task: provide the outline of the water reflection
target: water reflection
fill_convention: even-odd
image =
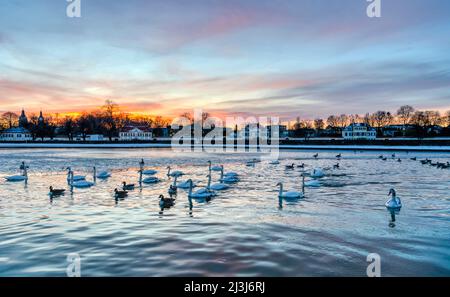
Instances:
[[[403,153],[395,153],[402,162],[389,158],[385,161],[378,159],[379,153],[342,152],[338,168],[334,168],[337,152],[323,152],[314,160],[312,152],[282,152],[278,165],[255,161],[247,168],[246,161],[254,159],[245,154],[214,155],[174,153],[169,150],[119,150],[46,150],[0,151],[0,276],[64,276],[65,270],[62,266],[68,253],[76,251],[86,258],[85,276],[128,276],[132,275],[179,276],[242,276],[363,275],[367,251],[381,253],[392,265],[385,266],[383,275],[449,275],[450,229],[449,170],[440,169],[411,160]],[[211,160],[214,165],[224,165],[226,172],[237,172],[241,179],[212,199],[188,199],[188,191],[178,187],[174,205],[161,207],[159,195],[170,197],[168,190],[174,181],[166,176],[168,166],[181,170],[187,175],[183,180],[192,179],[199,188],[206,187],[208,170],[205,160]],[[91,176],[93,165],[112,174],[107,180],[100,180],[90,189],[68,189],[66,195],[49,198],[49,184],[58,187],[67,184],[66,173],[59,170],[69,164],[77,174]],[[324,174],[319,187],[306,187],[307,199],[289,201],[278,198],[273,184],[281,180],[289,190],[301,191],[301,173],[312,173],[314,168],[323,168]],[[394,184],[408,210],[401,213],[401,224],[397,223],[399,212],[388,211],[390,226],[386,226],[385,196]],[[3,178],[15,171],[22,160],[30,167],[28,184],[6,183]],[[139,184],[141,157],[154,170],[161,183],[149,185]],[[431,159],[435,162],[447,163],[450,154],[417,153],[417,160]],[[123,182],[136,185],[135,190],[127,189],[128,197],[115,199],[113,189],[123,190]],[[212,183],[219,183],[220,173],[212,172]],[[284,166],[296,164],[295,168],[286,171]],[[387,157],[392,153],[382,152]]]

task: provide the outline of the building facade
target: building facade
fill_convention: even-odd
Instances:
[[[145,127],[128,126],[121,130],[119,134],[119,140],[124,141],[128,141],[141,140],[143,141],[148,140],[152,140],[153,138],[153,132],[151,128]]]
[[[342,137],[345,139],[352,140],[375,140],[376,138],[377,133],[375,128],[373,128],[368,125],[364,123],[353,123],[347,127],[343,129],[342,133]]]
[[[17,141],[21,142],[30,141],[32,140],[32,136],[30,132],[26,129],[21,127],[15,127],[17,128],[12,128],[4,130],[0,135],[0,141]]]

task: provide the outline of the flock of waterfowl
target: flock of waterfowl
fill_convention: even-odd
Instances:
[[[178,189],[184,189],[188,190],[188,199],[204,199],[208,200],[218,195],[218,191],[229,189],[234,184],[240,181],[238,172],[225,172],[223,165],[212,165],[211,161],[208,161],[208,179],[206,187],[201,188],[194,191],[197,186],[191,179],[180,181],[178,179],[185,175],[182,171],[174,170],[168,165],[166,175],[169,179],[174,178],[168,189],[169,198],[164,197],[164,194],[159,196],[161,209],[174,206],[175,198],[172,197],[177,194]],[[305,197],[305,187],[321,187],[319,179],[325,176],[324,171],[320,168],[313,168],[308,175],[311,179],[305,182],[305,173],[300,174],[302,181],[301,192],[295,191],[285,191],[283,184],[284,183],[280,182],[275,186],[279,187],[278,199],[299,199]],[[111,177],[111,173],[107,171],[97,172],[96,167],[93,167],[92,181],[88,181],[86,175],[75,175],[71,167],[67,167],[67,181],[72,192],[74,188],[89,188],[95,186],[97,179],[105,180]],[[159,171],[151,169],[145,169],[145,163],[143,159],[139,162],[139,185],[146,184],[154,184],[162,181],[156,175]],[[402,207],[402,203],[395,190],[391,188],[388,194],[390,198],[384,205],[389,209],[394,210],[398,210]],[[113,194],[116,199],[122,199],[128,197],[128,192],[135,189],[135,184],[129,184],[124,180],[120,188],[115,188]],[[23,161],[20,167],[21,174],[5,177],[6,181],[11,182],[19,182],[28,180],[28,167]],[[449,162],[446,163],[434,162],[428,159],[419,161],[425,165],[429,165],[444,169],[450,168]],[[57,189],[50,185],[49,190],[49,196],[54,197],[64,195],[67,189]],[[286,170],[292,170],[296,168],[306,168],[304,163],[297,165],[293,163],[284,166]],[[220,172],[220,177],[217,183],[212,183],[212,176],[213,172]],[[343,154],[339,154],[335,156],[338,161],[333,167],[333,169],[340,169],[339,161]],[[252,166],[261,161],[256,158],[246,163],[247,166]],[[396,157],[395,153],[390,156],[394,160],[401,162],[402,160]],[[279,165],[280,161],[277,160],[268,162],[272,165]],[[380,154],[379,159],[386,161],[388,158]],[[313,155],[313,159],[318,159],[319,153]],[[409,159],[417,162],[416,157]]]

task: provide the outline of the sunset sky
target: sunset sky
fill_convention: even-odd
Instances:
[[[64,112],[91,110],[101,105],[105,99],[113,99],[125,111],[174,116],[193,108],[201,108],[215,115],[261,115],[280,116],[284,119],[324,117],[330,114],[372,112],[380,109],[394,111],[400,105],[409,104],[419,108],[450,110],[450,0],[382,0],[382,18],[372,20],[366,16],[367,0],[126,0],[82,0],[82,18],[67,18],[65,0],[3,0],[0,6],[0,112],[11,111],[19,112],[22,107],[29,111]]]

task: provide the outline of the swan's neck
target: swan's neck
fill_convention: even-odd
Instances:
[[[210,189],[211,183],[211,173],[208,177],[208,182],[207,189]]]
[[[220,179],[222,181],[224,176],[224,172],[223,168],[221,168],[221,172]]]
[[[168,167],[168,171],[167,175],[169,176],[170,175],[171,167]]]
[[[279,195],[281,197],[283,193],[283,184],[280,184]]]
[[[302,191],[304,194],[305,190],[305,177],[306,176],[302,175]]]
[[[173,183],[173,186],[176,187],[177,180],[178,176],[175,176]]]
[[[189,182],[189,190],[188,197],[191,197],[192,193],[192,186],[193,188],[192,182]]]

